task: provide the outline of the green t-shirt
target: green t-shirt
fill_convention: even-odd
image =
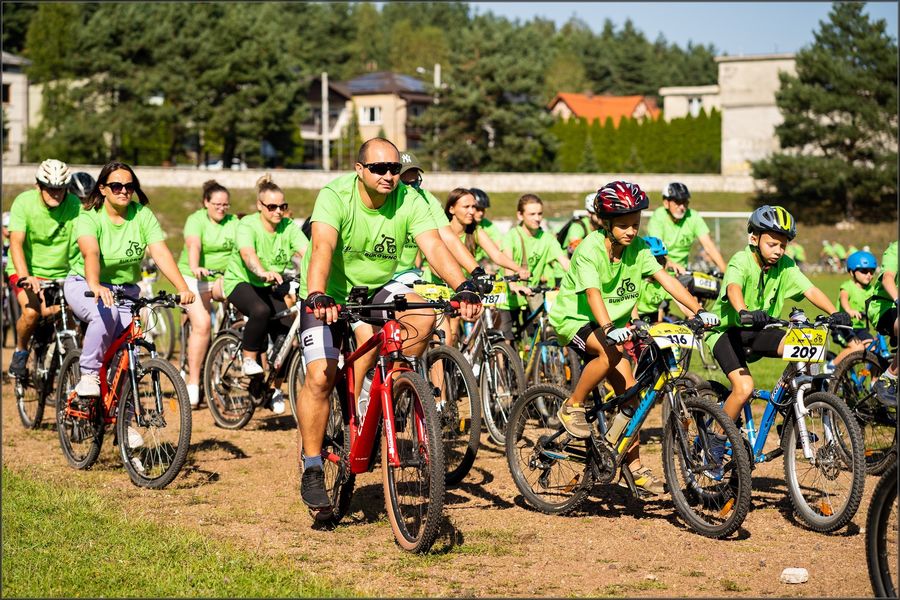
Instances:
[[[720,295],[713,305],[711,311],[720,317],[721,322],[706,339],[708,346],[712,348],[722,333],[729,328],[741,326],[740,317],[729,301],[727,295],[727,287],[731,284],[739,285],[748,310],[765,310],[770,316],[780,317],[785,301],[790,299],[799,300],[813,285],[792,259],[784,255],[764,275],[756,259],[755,251],[749,245],[744,249],[737,252],[728,263],[722,282]]]
[[[410,187],[413,191],[418,193],[420,198],[424,200],[428,212],[434,220],[437,228],[439,228],[447,224],[448,220],[440,201],[432,194],[425,190],[415,190],[415,188]],[[408,232],[400,257],[397,267],[397,273],[415,268],[415,258],[419,249],[412,234]],[[411,197],[415,198],[414,193]]]
[[[673,221],[665,207],[659,207],[653,213],[647,224],[647,236],[656,237],[662,240],[668,251],[668,256],[670,260],[682,266],[686,266],[691,248],[695,240],[699,237],[709,233],[709,229],[702,217],[691,209],[687,209],[685,216],[678,222]]]
[[[858,252],[858,247],[857,249],[853,244],[849,245],[846,251],[846,255],[849,257],[852,253]]]
[[[796,242],[790,242],[787,247],[785,253],[791,258],[798,262],[806,262],[806,255],[805,250],[803,246]]]
[[[339,234],[325,291],[339,303],[344,303],[353,286],[366,286],[372,291],[390,281],[398,266],[402,245],[396,242],[406,240],[411,233],[414,238],[438,227],[429,211],[421,210],[421,200],[417,191],[409,186],[401,185],[388,196],[381,208],[371,209],[365,206],[360,198],[357,173],[350,173],[339,177],[328,184],[318,194],[311,217],[312,223],[321,222],[332,226]],[[307,273],[312,252],[306,252],[301,267],[303,273]],[[300,292],[304,297],[308,294],[306,278],[304,276]]]
[[[236,228],[235,239],[235,249],[230,255],[224,277],[223,290],[227,297],[239,283],[245,282],[257,287],[264,287],[270,285],[249,271],[240,254],[242,248],[253,248],[264,270],[280,273],[292,266],[292,258],[294,254],[303,250],[307,246],[309,241],[300,228],[294,225],[291,218],[283,218],[275,228],[273,234],[266,231],[262,223],[260,213],[254,213],[241,218]],[[303,268],[300,272],[301,276],[306,272]]]
[[[571,242],[582,239],[592,231],[589,217],[582,217],[573,222],[566,233],[562,247],[564,251],[569,257],[568,247]],[[559,263],[555,263],[553,267],[553,274],[554,278],[560,279],[565,275],[565,271]]]
[[[845,249],[840,243],[836,242],[832,246],[832,250],[835,257],[844,260],[848,254]]]
[[[82,211],[77,218],[73,234],[76,239],[88,236],[97,239],[100,252],[100,282],[110,284],[137,283],[141,277],[141,263],[148,245],[165,240],[165,236],[157,219],[150,208],[133,201],[127,207],[124,223],[114,224],[107,213],[106,207],[102,206],[96,210]],[[85,275],[83,255],[79,252],[71,266],[71,271],[81,276]]]
[[[659,282],[652,278],[642,281],[639,298],[637,304],[638,314],[656,313],[663,302],[673,298],[662,286]]]
[[[230,257],[235,247],[235,237],[239,220],[235,215],[227,214],[218,224],[209,218],[206,209],[200,209],[190,215],[185,222],[183,233],[185,239],[192,236],[199,237],[201,242],[201,248],[199,266],[209,270],[224,271],[228,265]],[[188,248],[185,244],[178,262],[179,271],[186,277],[194,277],[189,266]]]
[[[20,194],[14,199],[10,209],[9,232],[25,232],[23,248],[26,264],[30,275],[48,279],[64,278],[69,272],[70,251],[70,237],[81,208],[79,197],[68,193],[58,207],[50,208],[45,204],[38,189],[30,189]],[[10,254],[5,272],[15,274],[15,266]]]
[[[874,297],[870,304],[868,314],[870,322],[873,326],[877,324],[882,315],[889,310],[893,306],[893,302],[881,281],[881,276],[879,275],[875,286]],[[885,251],[882,257],[882,269],[881,274],[893,271],[895,286],[900,278],[900,273],[898,273],[898,242],[894,240]]]
[[[600,231],[593,231],[580,243],[573,254],[570,267],[563,279],[558,295],[549,315],[549,322],[555,328],[560,345],[567,345],[580,328],[589,323],[596,323],[588,302],[586,291],[589,287],[599,289],[609,316],[616,326],[622,326],[630,320],[631,312],[638,300],[642,280],[654,274],[662,268],[643,239],[637,238],[625,248],[618,263],[612,263],[606,250],[604,233]]]
[[[839,310],[843,310],[840,303],[840,291],[846,291],[848,294],[848,303],[851,308],[865,314],[866,312],[866,300],[875,293],[876,287],[874,280],[866,287],[860,287],[854,280],[848,280],[843,282],[839,289],[839,294],[835,304]],[[867,323],[862,319],[853,319],[851,325],[855,328],[865,328]]]
[[[488,235],[496,244],[500,244],[503,238],[503,234],[500,229],[487,218],[484,216],[478,225],[478,227],[486,231]]]
[[[503,239],[501,249],[512,255],[512,260],[519,265],[523,263],[523,246],[530,277],[527,286],[539,286],[542,277],[553,277],[551,263],[565,257],[565,253],[551,232],[540,229],[532,236],[523,226],[519,225],[509,231]],[[517,294],[510,292],[505,303],[498,304],[498,308],[507,310],[516,309],[527,305],[527,300]],[[514,274],[504,268],[505,275]]]

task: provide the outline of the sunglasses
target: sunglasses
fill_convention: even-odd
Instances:
[[[287,203],[280,204],[262,204],[268,211],[273,212],[277,210],[285,211],[289,208]]]
[[[873,274],[875,271],[875,269],[858,269],[855,271],[864,274]]]
[[[685,206],[689,205],[690,201],[688,200],[669,199],[668,201],[678,205],[682,205]]]
[[[363,167],[378,175],[385,175],[388,171],[393,175],[398,175],[402,168],[402,164],[398,162],[376,162],[374,163],[362,163]]]
[[[110,182],[105,185],[115,194],[118,194],[122,192],[123,189],[130,194],[134,192],[136,188],[135,184],[133,182],[129,182],[124,184],[119,182]]]

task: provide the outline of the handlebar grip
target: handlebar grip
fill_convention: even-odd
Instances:
[[[93,291],[92,291],[89,290],[84,292],[84,296],[90,298],[96,297],[95,296],[95,295]]]
[[[740,323],[743,325],[751,325],[753,324],[753,320],[752,315],[748,314],[743,314],[745,315],[740,315]]]

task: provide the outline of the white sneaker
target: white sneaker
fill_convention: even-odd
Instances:
[[[100,397],[100,386],[99,375],[95,373],[83,373],[75,389],[76,394],[81,397]]]
[[[262,374],[264,371],[262,367],[254,360],[249,358],[244,358],[242,364],[242,372],[244,376],[252,376]]]
[[[140,447],[144,445],[144,441],[141,434],[133,427],[129,426],[127,431],[128,439],[128,444],[131,449],[135,449]]]
[[[197,408],[199,404],[199,384],[187,384],[187,388],[190,405],[193,408]]]
[[[280,390],[274,390],[271,401],[271,408],[272,412],[279,415],[284,414],[285,410],[284,393]]]

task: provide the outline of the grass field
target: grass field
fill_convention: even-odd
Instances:
[[[298,597],[343,597],[355,595],[353,591],[300,571],[286,560],[263,559],[250,552],[184,530],[153,525],[123,507],[106,505],[96,493],[83,489],[67,489],[34,480],[4,467],[2,474],[3,509],[2,588],[4,597],[265,597],[288,595]]]

